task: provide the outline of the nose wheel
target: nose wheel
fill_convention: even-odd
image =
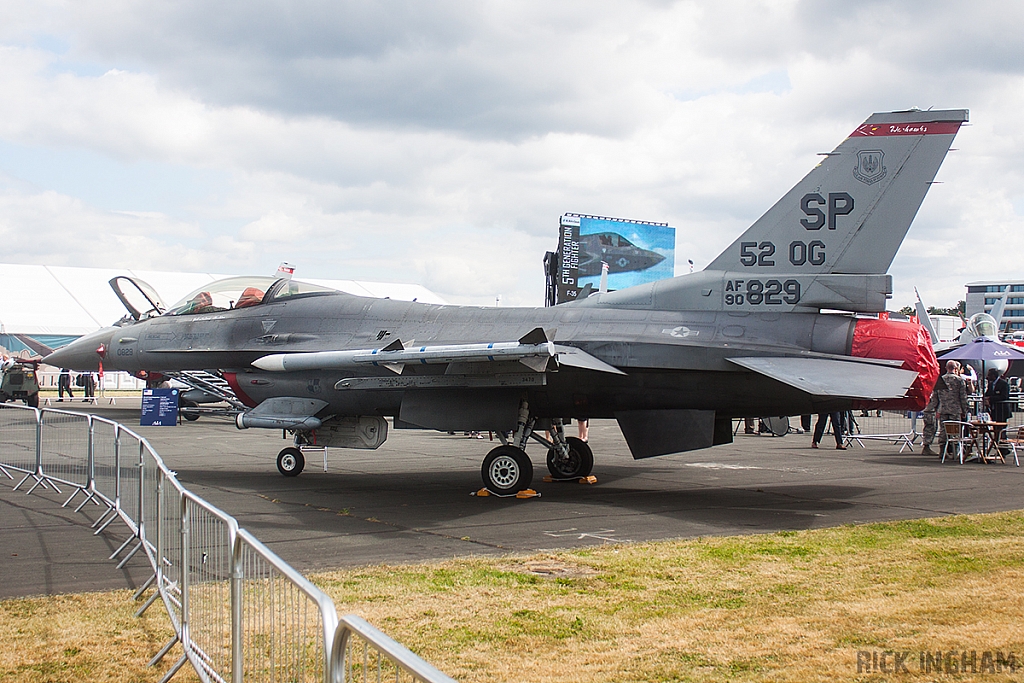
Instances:
[[[481,473],[484,485],[487,489],[496,494],[512,494],[528,488],[532,482],[533,476],[533,464],[522,449],[510,445],[503,445],[491,450],[485,458],[481,468]]]
[[[282,475],[288,477],[293,477],[297,476],[302,472],[305,463],[303,454],[297,447],[289,447],[283,449],[279,454],[277,458],[277,467]]]

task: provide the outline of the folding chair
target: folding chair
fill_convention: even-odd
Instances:
[[[1016,434],[1014,438],[1008,438],[1009,430],[1004,431],[1004,438],[997,443],[998,448],[1007,448],[1011,449],[1014,457],[1015,465],[1020,468],[1018,453],[1018,449],[1024,449],[1024,426],[1019,426],[1016,430]]]
[[[942,460],[943,464],[951,444],[955,444],[957,448],[960,462],[962,465],[964,462],[964,456],[966,447],[973,447],[976,443],[975,436],[970,423],[958,421],[945,421],[942,423],[946,438],[946,442],[943,448]]]

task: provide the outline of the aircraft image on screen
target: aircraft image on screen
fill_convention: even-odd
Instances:
[[[636,246],[624,237],[614,232],[599,232],[580,236],[580,252],[579,273],[580,277],[601,275],[602,261],[609,264],[609,273],[616,273],[646,270],[664,261],[665,257],[659,253]]]
[[[278,454],[278,468],[286,475],[299,474],[304,444],[377,449],[387,437],[389,424],[446,431],[491,430],[503,441],[482,460],[483,485],[497,494],[513,493],[531,485],[534,466],[524,450],[532,440],[547,450],[547,468],[557,480],[589,476],[595,461],[589,445],[563,433],[569,418],[615,418],[635,459],[681,452],[732,442],[733,417],[794,415],[848,409],[856,406],[922,408],[937,378],[937,362],[926,332],[919,324],[878,318],[893,290],[888,270],[961,124],[969,119],[967,110],[909,111],[873,114],[703,270],[545,308],[509,308],[435,305],[350,295],[287,278],[233,278],[210,284],[163,311],[154,295],[137,295],[123,324],[96,332],[52,353],[47,362],[77,370],[113,369],[164,373],[203,369],[222,375],[246,409],[237,416],[237,426],[289,430],[295,443]],[[132,286],[129,279],[115,281],[120,289]]]

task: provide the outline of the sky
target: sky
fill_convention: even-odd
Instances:
[[[962,128],[893,265],[893,311],[913,302],[915,286],[929,306],[949,307],[964,297],[966,281],[1024,277],[1020,236],[1024,227],[1024,2],[748,2],[578,1],[550,2],[281,0],[105,0],[0,2],[0,262],[270,275],[282,260],[297,265],[296,276],[417,283],[458,304],[542,305],[544,252],[557,246],[558,218],[565,211],[668,223],[677,229],[676,273],[703,268],[872,112],[916,108],[970,108],[972,125]]]

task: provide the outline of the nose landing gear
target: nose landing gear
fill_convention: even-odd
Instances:
[[[288,447],[279,452],[277,459],[277,467],[280,473],[286,477],[296,477],[302,472],[305,463],[303,454],[299,448],[293,447]]]

